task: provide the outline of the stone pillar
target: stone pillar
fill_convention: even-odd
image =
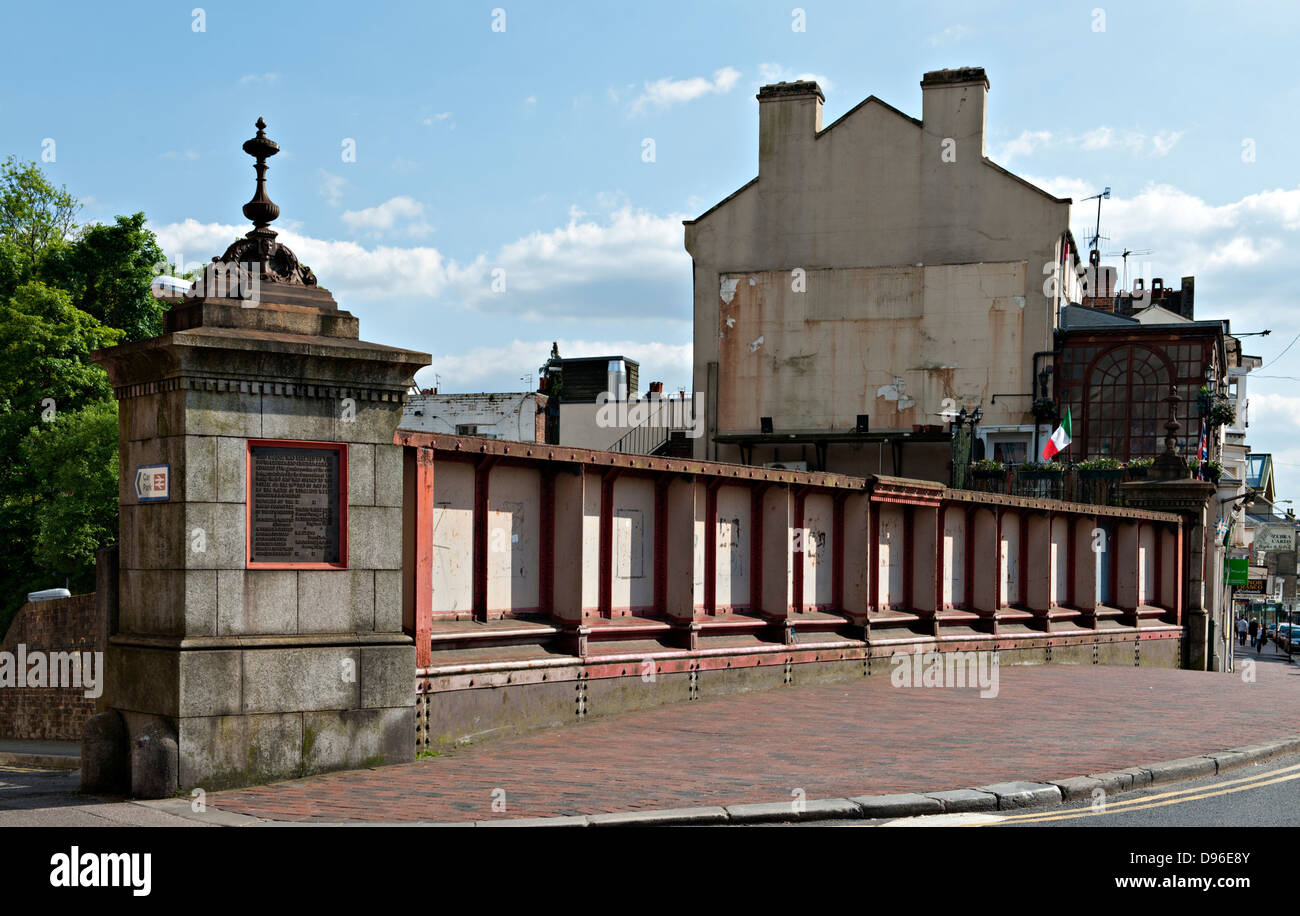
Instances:
[[[95,352],[119,399],[120,577],[118,624],[107,645],[105,715],[121,715],[129,736],[135,795],[170,795],[178,789],[213,789],[414,758],[414,646],[402,623],[403,454],[392,441],[415,370],[430,362],[427,354],[359,341],[358,324],[265,225],[279,212],[263,191],[264,158],[279,149],[260,132],[244,148],[258,159],[258,194],[243,210],[257,227],[210,266],[200,294],[177,303],[166,315],[163,335]],[[232,287],[220,289],[213,278],[224,272]]]

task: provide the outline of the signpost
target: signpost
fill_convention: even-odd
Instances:
[[[1267,552],[1280,551],[1293,551],[1295,547],[1295,531],[1293,527],[1274,526],[1259,529],[1256,533],[1254,539],[1254,549]]]
[[[138,466],[134,478],[134,489],[139,502],[158,502],[170,500],[170,464],[164,464]]]

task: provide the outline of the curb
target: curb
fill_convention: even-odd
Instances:
[[[76,770],[81,768],[80,756],[57,755],[51,754],[33,754],[9,752],[0,752],[0,766],[7,766],[50,769],[48,768]]]
[[[537,817],[438,824],[411,824],[418,826],[575,827],[675,826],[780,823],[826,819],[890,819],[926,815],[1050,807],[1090,797],[1095,789],[1114,792],[1221,773],[1300,750],[1300,734],[1247,746],[1105,772],[1044,782],[1012,781],[978,787],[927,793],[909,793],[808,800],[796,811],[793,802],[782,802],[549,817]],[[278,822],[261,822],[262,826],[283,825]]]

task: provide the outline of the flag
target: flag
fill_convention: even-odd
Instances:
[[[1205,464],[1208,459],[1208,444],[1205,419],[1201,419],[1201,423],[1200,436],[1197,455],[1198,466],[1197,479],[1201,480],[1205,480]]]
[[[1070,409],[1067,407],[1064,418],[1059,426],[1045,445],[1042,454],[1042,459],[1049,462],[1055,455],[1069,446],[1072,440],[1072,430]]]

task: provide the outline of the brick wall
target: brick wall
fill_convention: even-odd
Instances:
[[[20,643],[25,645],[28,652],[39,650],[45,652],[85,652],[102,651],[95,592],[66,598],[27,604],[20,610],[0,645],[0,651],[16,653]],[[85,689],[76,687],[2,687],[0,691],[0,738],[80,740],[84,724],[95,712],[95,700],[85,697]],[[103,671],[97,665],[97,672],[102,679]]]

